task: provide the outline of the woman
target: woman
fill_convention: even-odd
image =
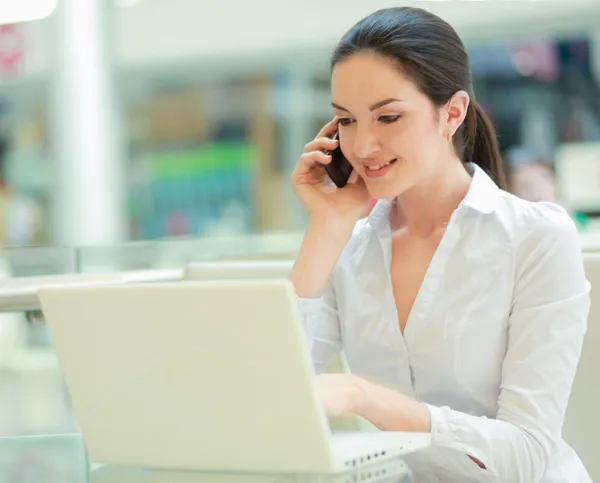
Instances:
[[[378,11],[356,24],[342,39],[333,54],[331,84],[335,117],[306,148],[293,174],[293,187],[309,214],[307,231],[291,275],[302,308],[311,354],[317,371],[321,372],[342,348],[353,374],[321,375],[317,383],[328,415],[358,414],[383,430],[431,431],[433,447],[412,459],[417,469],[421,460],[441,481],[522,482],[586,482],[591,481],[574,451],[561,438],[561,427],[581,349],[590,302],[577,233],[568,215],[556,204],[527,202],[504,191],[502,165],[492,124],[474,98],[469,61],[461,40],[447,23],[424,10],[403,7]],[[341,148],[354,170],[349,186],[333,188],[322,167],[332,159],[325,153],[338,145],[329,139],[337,129]],[[371,197],[380,200],[365,219]]]

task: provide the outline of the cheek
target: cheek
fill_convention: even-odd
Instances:
[[[405,124],[393,130],[388,137],[388,145],[390,149],[400,156],[409,161],[421,162],[422,159],[428,157],[437,151],[441,137],[435,124],[421,120],[411,122],[407,119]]]

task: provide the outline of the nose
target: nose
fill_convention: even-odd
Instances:
[[[370,125],[365,123],[362,126],[357,123],[354,140],[353,148],[354,154],[357,158],[366,159],[373,157],[379,149],[380,144],[375,132]]]

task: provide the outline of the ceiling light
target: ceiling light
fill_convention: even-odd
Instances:
[[[57,0],[0,0],[0,24],[8,24],[24,22],[42,19],[47,17],[57,8]]]

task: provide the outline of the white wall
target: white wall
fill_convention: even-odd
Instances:
[[[149,0],[135,8],[123,9],[118,16],[119,53],[124,64],[135,65],[161,61],[169,62],[190,57],[212,57],[220,55],[326,47],[332,46],[348,27],[365,15],[379,8],[402,4],[414,4],[430,9],[449,21],[466,37],[484,37],[514,34],[518,31],[534,32],[538,30],[579,28],[591,25],[600,18],[600,4],[599,0],[526,1],[504,0],[470,1],[462,0],[438,1],[326,0],[233,0]]]
[[[241,62],[265,62],[273,56],[299,53],[328,51],[347,28],[363,16],[379,8],[402,4],[419,5],[436,12],[455,26],[464,39],[503,38],[526,34],[555,34],[587,31],[600,24],[600,0],[470,0],[421,1],[341,0],[145,0],[135,6],[117,10],[114,32],[117,66],[125,68],[149,68],[193,62],[202,60],[237,59]],[[35,77],[45,74],[51,66],[48,53],[48,20],[24,25],[29,44],[25,75]]]

